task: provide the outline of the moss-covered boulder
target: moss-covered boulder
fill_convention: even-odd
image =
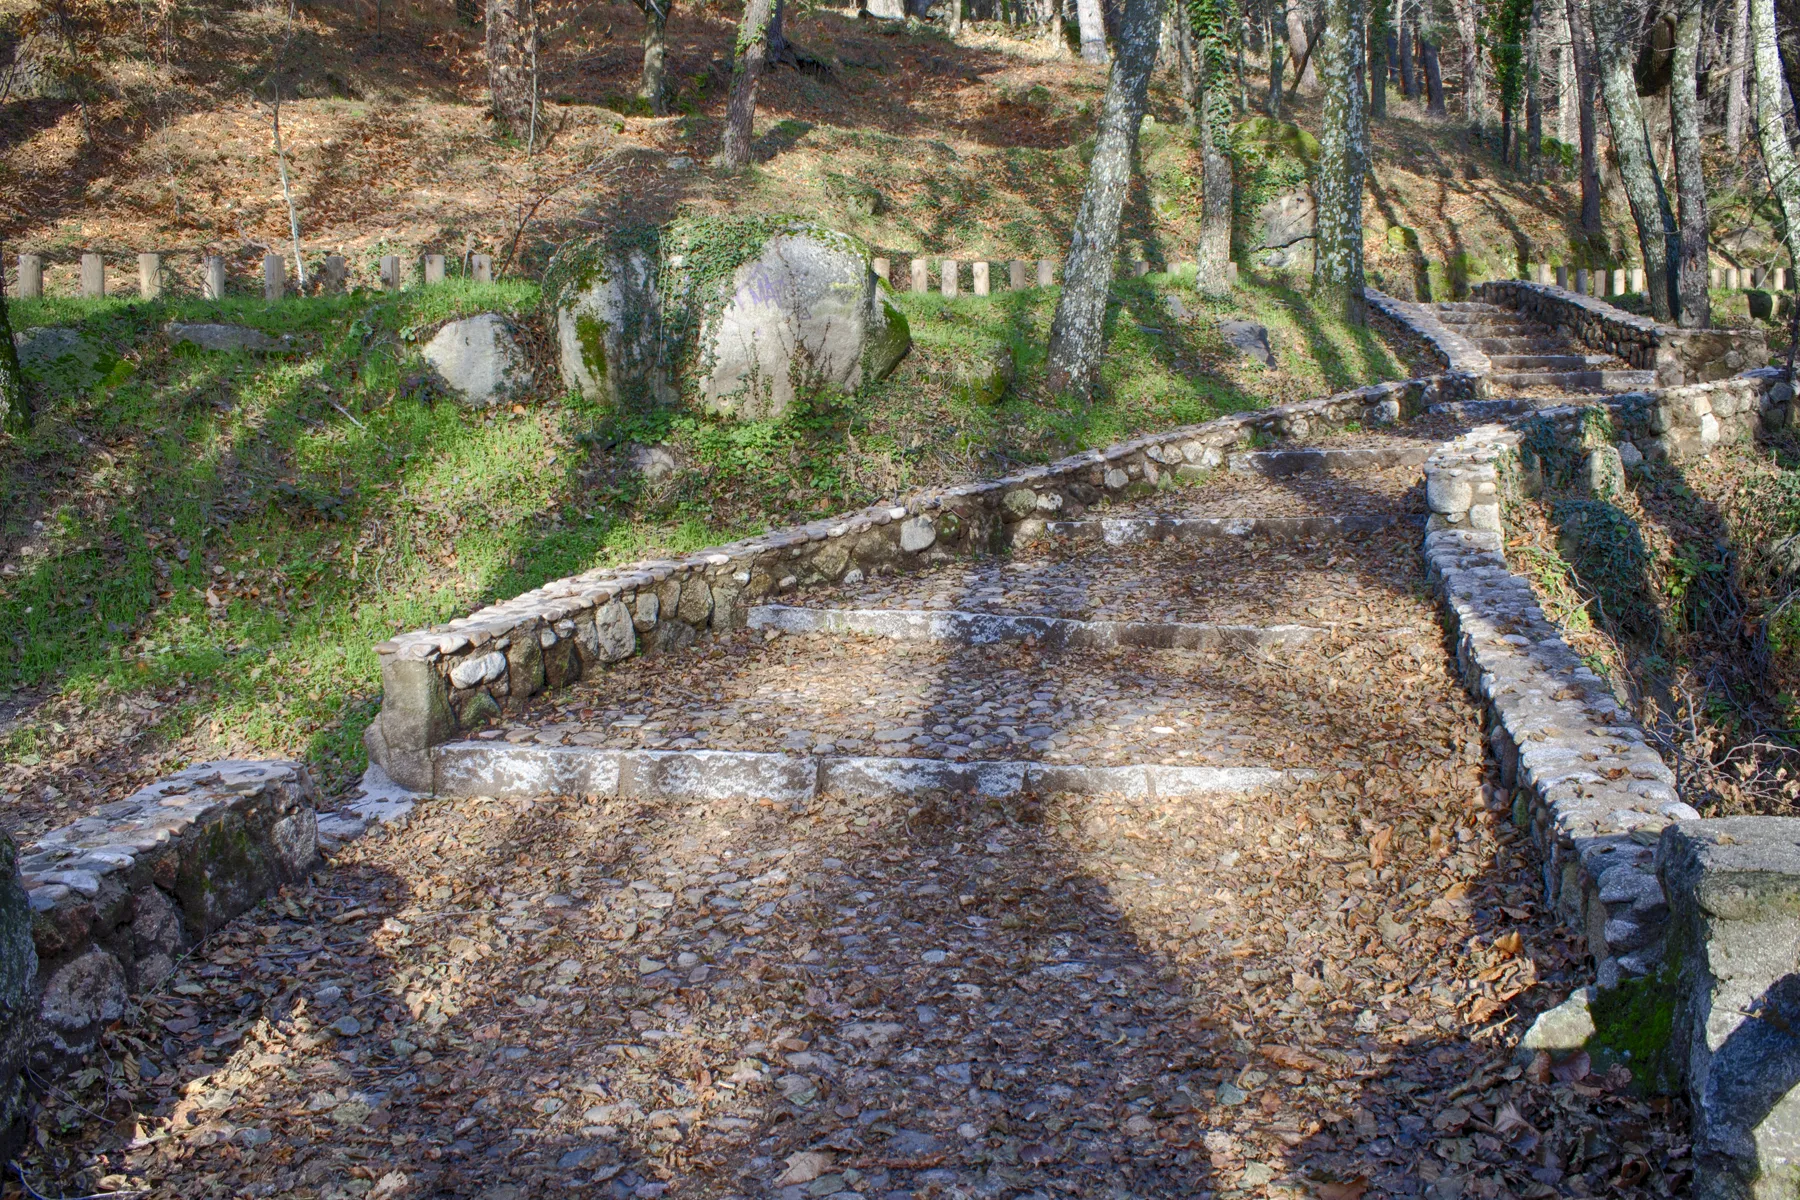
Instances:
[[[635,400],[666,401],[673,398],[667,358],[663,353],[658,275],[653,239],[595,238],[575,240],[562,246],[546,273],[546,300],[554,317],[560,370],[564,386],[588,399],[617,406]]]
[[[868,247],[853,237],[808,224],[795,222],[766,237],[725,276],[694,282],[702,308],[694,367],[698,396],[709,410],[746,419],[781,415],[796,397],[827,388],[850,390],[886,376],[910,349],[911,339],[906,320],[888,300],[872,270]]]

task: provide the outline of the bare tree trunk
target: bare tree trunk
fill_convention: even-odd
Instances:
[[[1101,0],[1076,0],[1081,59],[1094,63],[1104,63],[1107,58],[1105,21]]]
[[[1229,137],[1233,112],[1226,90],[1229,84],[1227,50],[1232,37],[1227,23],[1231,15],[1229,4],[1214,0],[1191,0],[1185,11],[1191,19],[1176,22],[1193,33],[1199,92],[1197,108],[1202,166],[1202,219],[1197,251],[1197,287],[1210,295],[1228,293],[1233,195],[1232,165],[1224,150]]]
[[[1471,127],[1481,123],[1486,101],[1485,81],[1481,72],[1481,55],[1480,34],[1481,0],[1451,0],[1459,35],[1462,81],[1463,118]]]
[[[1750,69],[1749,0],[1733,0],[1728,57],[1729,68],[1725,128],[1725,139],[1728,150],[1735,156],[1741,151],[1748,102],[1747,85]]]
[[[1398,35],[1399,66],[1402,95],[1409,100],[1417,100],[1419,93],[1418,81],[1414,57],[1414,33],[1415,13],[1407,8],[1404,0],[1400,0],[1399,8]]]
[[[948,5],[947,18],[947,30],[949,37],[953,40],[959,36],[961,31],[963,16],[962,10],[963,0],[946,0]]]
[[[1570,44],[1578,95],[1578,118],[1580,149],[1581,213],[1580,224],[1584,236],[1593,237],[1602,234],[1600,199],[1595,87],[1589,30],[1582,16],[1582,0],[1566,0],[1565,11],[1570,33]]]
[[[1599,82],[1612,132],[1612,142],[1635,223],[1644,263],[1651,314],[1660,322],[1672,318],[1670,236],[1675,232],[1664,184],[1657,170],[1646,123],[1637,92],[1634,72],[1641,15],[1632,0],[1595,0],[1591,5],[1599,70]]]
[[[488,0],[486,22],[486,46],[492,111],[501,130],[515,135],[529,131],[534,109],[532,64],[536,39],[536,21],[533,0]]]
[[[1172,40],[1176,53],[1182,104],[1190,125],[1201,124],[1201,96],[1200,67],[1196,60],[1193,30],[1184,7],[1174,6],[1170,16],[1168,35]]]
[[[1309,34],[1305,13],[1297,0],[1289,0],[1284,8],[1289,54],[1297,73],[1294,85],[1295,92],[1302,90],[1312,91],[1317,89],[1317,74],[1312,60],[1313,40]]]
[[[1368,157],[1368,130],[1360,78],[1363,68],[1364,24],[1363,0],[1326,0],[1325,21],[1317,51],[1325,81],[1320,133],[1320,159],[1315,188],[1317,207],[1313,290],[1316,304],[1336,309],[1346,320],[1360,325],[1365,318],[1362,209]]]
[[[1425,89],[1428,115],[1440,117],[1447,116],[1438,45],[1421,29],[1419,36],[1419,49]]]
[[[1048,382],[1054,391],[1089,395],[1096,381],[1103,348],[1104,316],[1113,275],[1121,212],[1130,181],[1135,146],[1146,103],[1149,80],[1155,62],[1158,27],[1157,0],[1126,0],[1119,30],[1118,50],[1111,68],[1083,202],[1074,227],[1062,291],[1053,320],[1048,357]]]
[[[4,272],[0,269],[0,431],[20,437],[31,428],[32,414],[25,382],[19,362],[5,296]]]
[[[1369,113],[1371,120],[1387,117],[1387,90],[1390,61],[1390,48],[1395,42],[1392,23],[1389,18],[1389,10],[1385,0],[1376,0],[1373,6],[1368,36],[1369,86]]]
[[[1755,128],[1769,182],[1783,216],[1783,233],[1792,263],[1800,267],[1800,170],[1786,132],[1781,103],[1788,90],[1777,45],[1774,0],[1749,0],[1750,49],[1754,72]]]
[[[1680,0],[1672,64],[1671,103],[1681,239],[1678,269],[1678,321],[1683,327],[1702,328],[1710,326],[1709,227],[1701,148],[1701,113],[1697,82],[1700,35],[1704,17],[1702,0]]]
[[[642,0],[645,22],[642,40],[643,58],[638,96],[648,103],[653,114],[660,116],[668,114],[667,61],[667,43],[666,26],[674,0]]]
[[[1267,107],[1269,117],[1279,121],[1282,115],[1283,79],[1283,51],[1286,22],[1286,0],[1273,0],[1270,17],[1268,44],[1269,64],[1268,68],[1269,88]]]
[[[1577,130],[1578,105],[1575,69],[1569,24],[1566,11],[1559,9],[1556,15],[1558,94],[1558,139],[1566,145],[1574,146],[1579,136]]]
[[[722,165],[735,169],[748,165],[750,158],[757,84],[764,70],[769,50],[769,30],[774,14],[774,0],[748,0],[739,30],[722,146],[719,158]]]
[[[1543,0],[1533,0],[1525,36],[1525,51],[1524,72],[1526,123],[1523,159],[1529,180],[1537,181],[1542,178],[1541,150],[1542,146],[1542,106],[1540,80],[1540,17]]]

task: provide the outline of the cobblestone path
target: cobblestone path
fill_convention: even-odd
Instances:
[[[623,665],[487,732],[493,751],[653,749],[807,753],[832,761],[1146,767],[1116,789],[1017,786],[973,794],[905,781],[789,799],[437,798],[407,823],[348,845],[315,883],[239,922],[181,970],[112,1043],[137,1083],[75,1146],[165,1196],[484,1197],[1261,1197],[1665,1195],[1684,1169],[1680,1111],[1631,1096],[1622,1080],[1515,1058],[1521,1028],[1585,980],[1581,949],[1541,910],[1533,851],[1511,827],[1475,709],[1447,666],[1443,631],[1419,570],[1420,461],[1469,414],[1451,410],[1393,432],[1329,431],[1305,454],[1271,446],[1235,459],[1202,484],[1053,525],[1006,557],[801,594],[738,632]],[[1482,340],[1522,400],[1621,383],[1609,364],[1578,361],[1509,314],[1471,304],[1441,311]],[[1283,637],[1171,635],[1176,627],[1297,631]],[[1263,768],[1258,775],[1157,774],[1151,768]]]

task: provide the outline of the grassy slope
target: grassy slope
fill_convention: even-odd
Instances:
[[[1054,291],[982,300],[900,295],[917,347],[888,382],[770,421],[729,426],[683,413],[605,414],[546,385],[539,402],[497,413],[471,414],[423,385],[415,344],[445,317],[496,308],[518,314],[532,344],[542,347],[535,285],[510,283],[285,301],[15,302],[16,324],[72,323],[107,348],[92,386],[49,385],[35,435],[0,448],[5,569],[0,578],[0,686],[14,692],[5,746],[13,823],[36,822],[132,786],[180,761],[230,754],[303,756],[339,787],[361,769],[360,733],[379,701],[373,642],[577,570],[659,549],[691,549],[768,525],[861,504],[932,482],[976,476],[1146,429],[1309,395],[1404,371],[1378,339],[1313,316],[1302,294],[1266,286],[1242,291],[1230,304],[1201,300],[1177,278],[1158,275],[1120,284],[1104,391],[1092,406],[1070,408],[1047,399],[1038,382]],[[171,345],[159,330],[169,318],[234,320],[295,339],[302,352],[283,357],[207,354]],[[1250,312],[1268,324],[1283,364],[1274,372],[1243,364],[1218,338],[1213,314]],[[1005,404],[968,397],[960,371],[995,345],[1012,346],[1022,372]],[[683,465],[672,479],[651,485],[629,463],[633,444],[664,442]],[[1164,301],[1173,294],[1189,316],[1175,320]]]

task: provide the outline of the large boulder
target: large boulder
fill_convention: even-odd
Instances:
[[[445,324],[422,350],[423,357],[449,389],[470,405],[487,406],[500,403],[530,388],[532,375],[509,320],[497,313],[484,313]]]
[[[620,246],[595,238],[565,244],[546,273],[547,295],[555,316],[560,368],[564,386],[590,400],[616,406],[635,398],[667,403],[674,396],[662,344],[656,261],[640,246]]]
[[[865,245],[852,237],[807,224],[795,224],[768,237],[726,277],[714,283],[695,281],[704,303],[698,342],[698,386],[702,402],[713,412],[750,419],[780,416],[797,396],[828,387],[850,390],[886,376],[911,348],[910,332],[904,317],[884,296]]]
[[[43,383],[78,389],[88,387],[99,381],[104,354],[101,346],[76,329],[57,326],[21,329],[13,334],[21,369],[26,375]]]

